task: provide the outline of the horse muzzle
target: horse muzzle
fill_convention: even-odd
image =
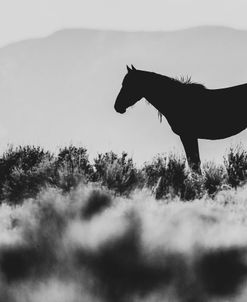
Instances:
[[[117,112],[121,114],[125,113],[126,111],[126,109],[124,108],[120,108],[115,106],[115,108],[116,112]]]

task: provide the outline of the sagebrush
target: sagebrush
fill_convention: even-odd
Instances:
[[[145,162],[139,169],[125,151],[119,155],[111,151],[103,154],[98,154],[91,163],[89,160],[87,149],[82,147],[76,147],[71,145],[59,149],[58,154],[54,154],[38,146],[26,146],[10,147],[4,152],[0,158],[0,200],[13,204],[20,203],[27,198],[35,197],[39,191],[45,187],[55,187],[65,194],[75,187],[80,183],[96,183],[100,186],[110,190],[114,195],[128,196],[137,189],[147,188],[151,190],[156,199],[163,199],[177,196],[184,201],[191,200],[207,195],[214,197],[217,192],[229,188],[235,188],[246,183],[247,179],[247,152],[243,147],[239,146],[230,149],[224,158],[224,162],[221,166],[211,162],[204,163],[202,166],[202,174],[193,173],[188,169],[185,157],[173,154],[163,155],[158,155],[149,162]]]

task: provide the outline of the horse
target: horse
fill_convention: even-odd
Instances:
[[[247,115],[245,110],[247,90],[247,84],[243,84],[226,88],[210,89],[199,83],[192,82],[190,78],[175,79],[167,76],[148,71],[139,70],[132,65],[127,67],[127,73],[124,78],[122,83],[122,87],[116,99],[114,107],[117,112],[122,114],[125,113],[127,108],[132,106],[138,101],[144,98],[155,107],[158,111],[159,116],[162,122],[162,115],[166,118],[171,128],[175,134],[179,135],[184,148],[188,164],[191,170],[200,173],[200,166],[201,162],[199,152],[198,139],[206,139],[210,140],[223,139],[235,135],[247,128]]]

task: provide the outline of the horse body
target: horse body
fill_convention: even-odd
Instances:
[[[235,135],[244,130],[247,126],[247,121],[245,109],[246,105],[247,83],[242,85],[236,86],[220,89],[205,89],[205,100],[202,96],[202,104],[207,104],[201,108],[202,112],[199,115],[201,122],[202,126],[200,129],[200,125],[198,122],[198,138],[213,139],[221,139],[229,137]],[[201,102],[200,98],[199,100],[200,104]]]
[[[177,80],[151,72],[137,70],[133,67],[132,69],[128,68],[128,72],[124,79],[122,88],[117,98],[115,105],[116,112],[124,113],[126,109],[134,104],[143,97],[157,109],[159,113],[165,116],[173,131],[180,136],[182,142],[185,150],[188,162],[191,168],[198,171],[200,170],[200,161],[198,145],[198,139],[209,139],[213,140],[227,138],[240,132],[247,127],[247,117],[245,111],[245,94],[247,94],[247,84],[240,85],[232,87],[217,89],[207,89],[203,85],[189,82],[183,83]]]

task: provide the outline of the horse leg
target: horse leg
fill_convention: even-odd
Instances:
[[[183,136],[180,136],[180,138],[184,147],[189,167],[194,171],[198,173],[201,173],[200,166],[200,160],[199,151],[198,142],[197,138],[195,138],[188,136]]]

